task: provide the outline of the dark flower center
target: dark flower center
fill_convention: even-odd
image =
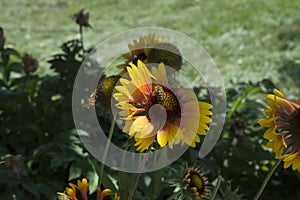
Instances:
[[[168,117],[169,121],[173,121],[179,119],[180,119],[181,113],[180,103],[179,103],[178,99],[174,93],[169,89],[165,87],[161,86],[162,89],[157,91],[156,92],[156,87],[154,87],[153,92],[153,96],[154,96],[153,100],[153,104],[159,104],[165,109],[167,114],[167,119]]]
[[[290,125],[289,129],[292,134],[296,136],[300,136],[300,106],[298,109],[291,114],[288,120]]]
[[[191,181],[190,185],[193,187],[196,187],[199,192],[200,190],[199,194],[200,192],[201,194],[204,189],[204,182],[202,178],[199,174],[195,173],[191,173]]]

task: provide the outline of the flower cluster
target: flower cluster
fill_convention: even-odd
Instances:
[[[66,200],[64,199],[73,200],[77,200],[77,191],[79,191],[82,199],[84,200],[88,200],[89,183],[86,178],[83,178],[82,181],[78,180],[76,185],[72,183],[69,183],[69,187],[67,187],[63,193],[59,192],[56,193],[60,195],[62,195],[61,196],[60,200]],[[112,194],[110,189],[106,189],[102,190],[99,188],[98,189],[98,196],[97,200],[103,200],[105,196]],[[120,198],[115,192],[114,196],[114,200],[120,200]]]
[[[117,66],[121,71],[119,75],[107,77],[98,84],[97,88],[90,96],[89,102],[86,106],[97,106],[110,108],[111,96],[117,101],[115,106],[120,110],[119,115],[125,122],[123,132],[128,134],[130,138],[134,138],[137,151],[141,152],[147,149],[154,143],[161,147],[168,145],[171,149],[176,144],[186,144],[192,147],[196,147],[196,143],[200,142],[200,135],[205,135],[209,128],[209,123],[211,123],[212,105],[205,102],[199,102],[193,90],[185,88],[181,88],[178,84],[171,83],[170,78],[176,79],[170,71],[179,71],[183,63],[181,54],[178,48],[172,44],[164,42],[161,38],[155,38],[155,34],[150,34],[133,41],[133,44],[128,45],[130,52],[121,56],[125,59],[125,63]]]
[[[292,169],[300,171],[300,100],[290,100],[285,97],[279,90],[275,89],[274,92],[276,94],[268,94],[266,102],[270,108],[264,110],[268,118],[261,119],[258,123],[263,127],[269,128],[264,132],[264,137],[270,141],[265,145],[272,149],[275,153],[275,157],[278,159],[283,159],[284,163],[284,168],[292,167]]]

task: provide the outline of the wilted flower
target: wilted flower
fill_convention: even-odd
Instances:
[[[232,121],[231,125],[230,126],[230,130],[232,134],[238,136],[242,136],[244,133],[247,127],[247,125],[244,119],[242,118],[234,118]]]
[[[276,94],[268,94],[266,101],[270,108],[264,110],[268,118],[260,119],[258,123],[263,127],[269,128],[264,132],[264,137],[270,141],[266,145],[267,147],[272,148],[275,153],[275,159],[283,159],[284,163],[284,168],[292,167],[292,169],[300,171],[300,100],[290,100],[285,97],[280,91],[275,89],[274,92]]]
[[[112,95],[117,101],[116,107],[121,110],[119,114],[125,122],[123,132],[128,133],[130,137],[134,137],[138,151],[143,151],[149,147],[156,140],[160,147],[164,147],[168,142],[170,149],[176,144],[180,142],[185,143],[194,148],[197,142],[200,142],[199,135],[205,135],[208,129],[208,125],[211,121],[210,115],[212,115],[211,111],[212,105],[204,102],[198,102],[197,98],[192,90],[182,88],[178,88],[169,84],[164,64],[162,63],[157,67],[152,67],[151,73],[143,62],[138,61],[136,67],[133,63],[127,69],[130,79],[120,78],[121,85],[116,87],[117,92]]]
[[[38,69],[39,64],[37,60],[33,58],[30,54],[25,53],[22,58],[22,62],[24,70],[27,73],[25,74],[30,74],[34,72]]]
[[[78,25],[82,27],[88,27],[92,28],[90,24],[89,23],[89,12],[84,13],[84,9],[81,9],[79,12],[74,14],[73,17],[73,18]]]
[[[21,177],[22,170],[24,166],[25,158],[23,155],[19,154],[16,155],[7,157],[6,159],[5,157],[5,163],[6,167],[11,168],[12,168],[12,169],[18,179],[19,178]]]
[[[0,49],[3,48],[4,43],[5,39],[4,35],[4,31],[2,27],[0,27]]]

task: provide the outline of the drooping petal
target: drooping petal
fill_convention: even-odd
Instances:
[[[134,146],[138,146],[137,151],[140,151],[141,152],[147,149],[153,142],[155,138],[155,136],[151,137],[145,138],[135,138],[136,140],[136,144],[135,142]]]

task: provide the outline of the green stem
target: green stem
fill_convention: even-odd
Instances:
[[[134,196],[137,189],[137,186],[142,173],[141,172],[143,169],[147,159],[148,159],[151,148],[151,145],[147,150],[145,155],[137,171],[138,174],[136,178],[133,186],[131,191],[130,192],[128,199],[128,200],[132,200]]]
[[[108,142],[107,142],[105,147],[104,152],[102,163],[100,170],[99,177],[98,185],[101,189],[102,178],[103,179],[104,164],[106,160],[108,152],[112,137],[114,131],[115,121],[113,118],[111,125],[108,137]]]
[[[219,175],[217,181],[216,185],[212,193],[210,200],[214,200],[219,189],[221,183],[222,177],[223,176]]]
[[[83,51],[84,49],[83,36],[83,29],[81,25],[79,27],[80,31],[79,29],[80,34],[80,38],[82,46]]]
[[[279,159],[276,163],[271,169],[268,173],[259,189],[257,193],[253,199],[254,200],[258,200],[265,188],[269,180],[279,165],[281,163],[282,159],[280,161]]]

